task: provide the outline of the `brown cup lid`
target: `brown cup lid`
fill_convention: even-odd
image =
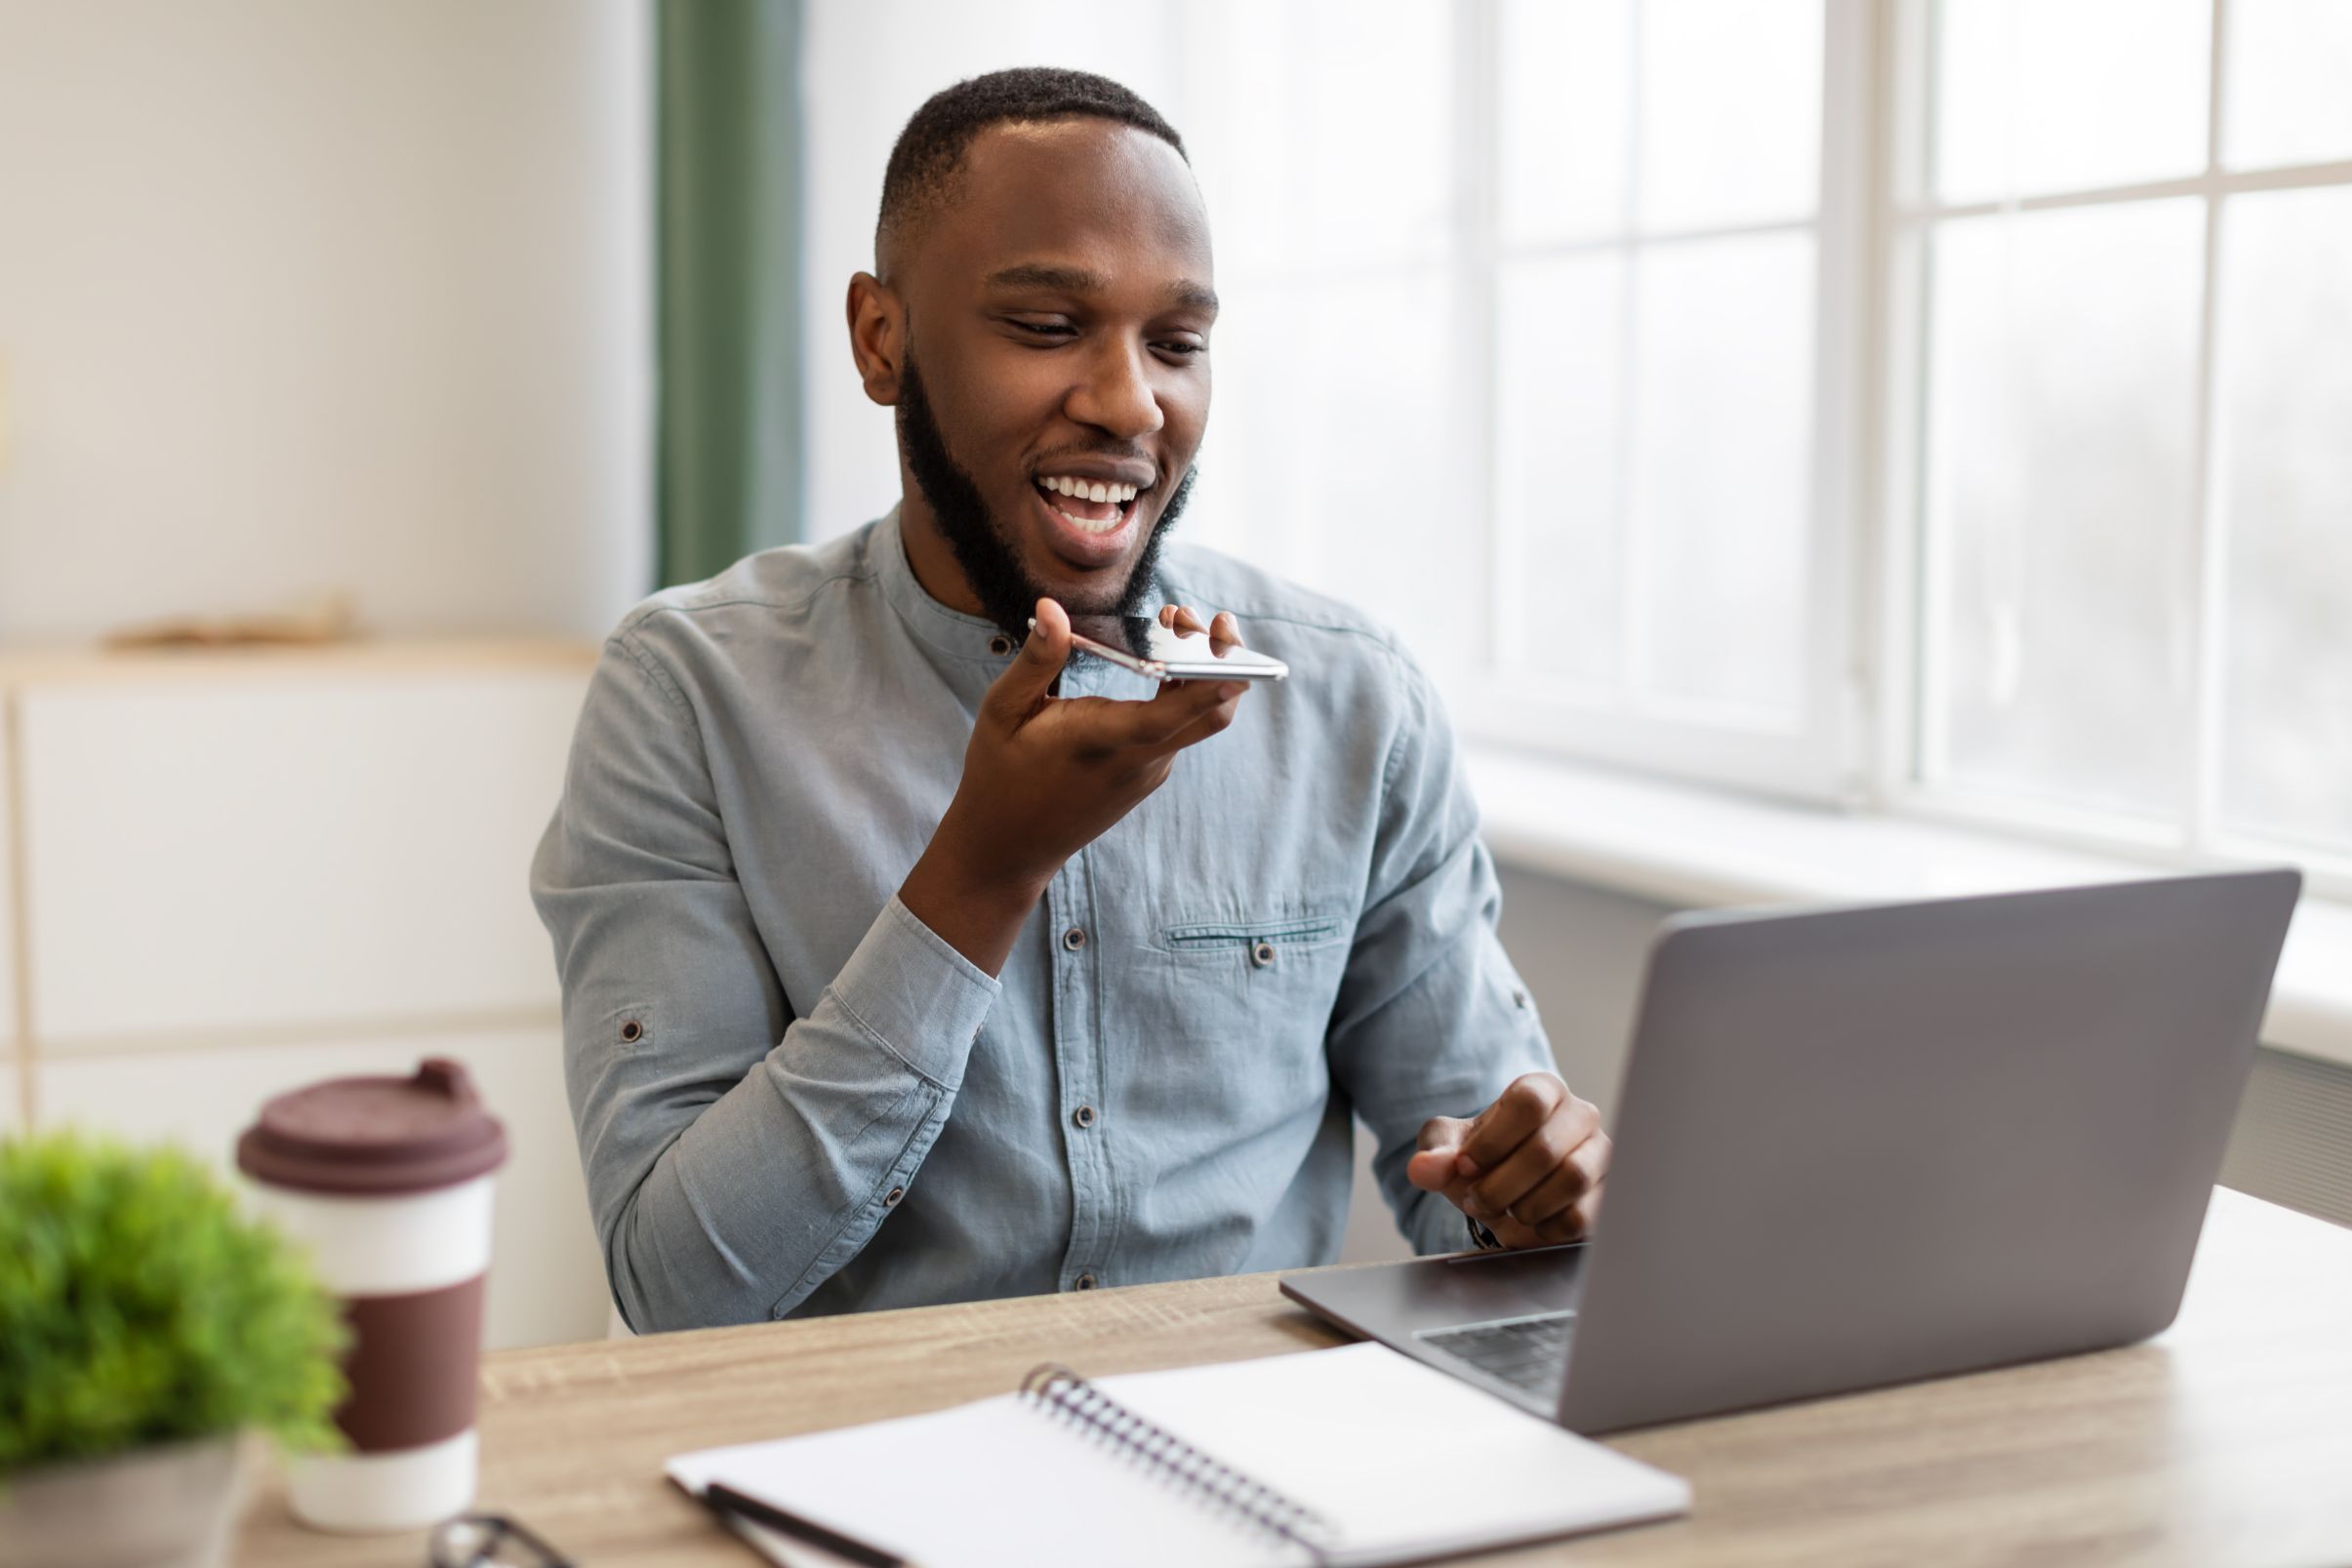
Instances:
[[[257,1123],[240,1136],[236,1148],[238,1168],[257,1181],[301,1190],[391,1196],[453,1186],[497,1169],[507,1156],[503,1125],[486,1111],[463,1064],[447,1059],[426,1059],[413,1076],[355,1076],[325,1081],[277,1096],[264,1104]]]

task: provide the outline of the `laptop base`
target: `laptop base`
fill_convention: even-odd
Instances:
[[[1280,1282],[1281,1293],[1348,1332],[1373,1340],[1455,1377],[1469,1381],[1535,1414],[1551,1419],[1557,1415],[1561,1379],[1555,1374],[1546,1387],[1532,1388],[1508,1381],[1432,1342],[1430,1337],[1478,1325],[1548,1318],[1574,1308],[1581,1286],[1585,1243],[1509,1252],[1476,1252],[1413,1260],[1407,1263],[1288,1276]]]

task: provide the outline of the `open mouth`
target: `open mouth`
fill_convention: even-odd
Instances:
[[[1138,486],[1076,477],[1046,475],[1034,480],[1048,506],[1083,534],[1100,536],[1115,533],[1128,518],[1140,490]]]

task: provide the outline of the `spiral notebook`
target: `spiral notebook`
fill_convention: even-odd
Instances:
[[[1087,1381],[1059,1368],[1038,1369],[1017,1392],[917,1417],[678,1456],[666,1467],[670,1479],[697,1497],[713,1483],[865,1547],[926,1568],[1047,1568],[1058,1563],[1380,1565],[1678,1516],[1691,1508],[1687,1483],[1576,1435],[1374,1343],[1255,1360]],[[786,1568],[830,1568],[849,1559],[753,1526],[738,1532]]]

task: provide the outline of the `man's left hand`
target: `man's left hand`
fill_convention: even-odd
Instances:
[[[1515,1080],[1492,1105],[1474,1118],[1433,1117],[1424,1124],[1406,1173],[1414,1186],[1442,1194],[1510,1248],[1548,1245],[1583,1239],[1598,1211],[1612,1147],[1595,1105],[1574,1096],[1554,1073],[1535,1072]]]

